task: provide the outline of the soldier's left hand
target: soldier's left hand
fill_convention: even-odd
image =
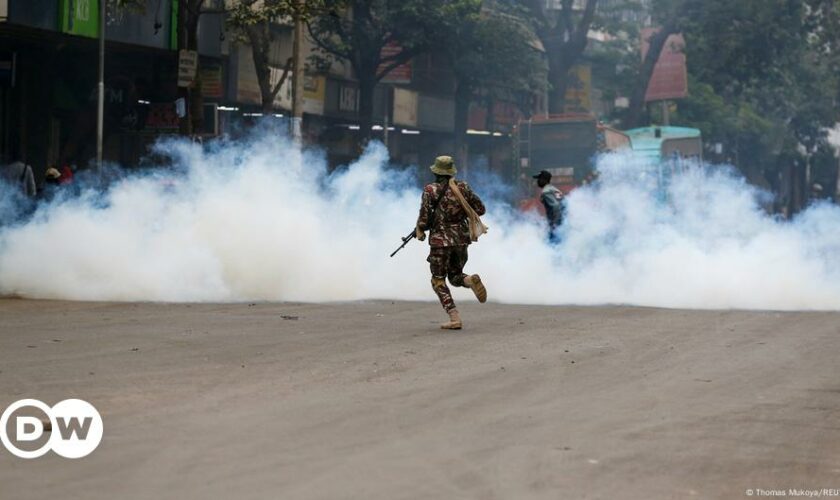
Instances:
[[[416,228],[415,233],[415,237],[420,241],[424,241],[426,237],[425,232],[420,229],[421,228]]]

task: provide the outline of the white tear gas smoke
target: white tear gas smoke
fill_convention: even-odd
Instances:
[[[411,175],[388,169],[385,148],[375,144],[356,162],[329,175],[321,155],[304,152],[265,132],[238,142],[222,141],[204,147],[181,141],[160,142],[156,152],[171,157],[172,167],[151,175],[127,175],[104,191],[91,189],[41,207],[28,221],[0,229],[0,294],[42,298],[131,301],[338,301],[368,299],[435,300],[426,261],[427,244],[413,242],[392,260],[387,256],[416,222],[420,191]],[[471,248],[467,272],[480,272],[494,302],[538,304],[626,304],[687,308],[813,309],[840,310],[840,209],[828,204],[812,207],[790,223],[770,217],[758,206],[762,195],[726,169],[697,167],[672,178],[665,193],[649,187],[651,176],[627,156],[607,156],[600,161],[601,180],[595,186],[578,189],[567,199],[568,211],[560,245],[548,245],[542,220],[487,198],[489,233]],[[470,300],[469,290],[457,289],[456,300]],[[429,175],[425,166],[419,167],[420,180]]]

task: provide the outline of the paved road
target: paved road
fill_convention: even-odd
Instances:
[[[27,396],[51,403],[74,396],[92,402],[104,416],[105,438],[90,457],[74,461],[50,455],[26,462],[0,450],[0,498],[49,499],[258,499],[389,499],[465,498],[625,499],[746,498],[746,489],[840,488],[840,313],[709,312],[616,307],[589,308],[466,304],[462,309],[468,329],[448,334],[435,328],[443,313],[432,303],[371,302],[328,305],[274,304],[194,305],[75,303],[0,299],[0,407]]]

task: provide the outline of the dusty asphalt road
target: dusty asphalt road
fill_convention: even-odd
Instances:
[[[88,458],[72,461],[52,455],[26,462],[0,449],[0,499],[231,499],[383,499],[470,498],[623,499],[746,498],[746,489],[840,488],[840,313],[707,312],[615,307],[591,308],[467,304],[462,307],[468,329],[446,334],[435,327],[442,314],[434,303],[371,302],[333,305],[258,304],[208,305],[101,304],[0,299],[0,408],[27,396],[52,404],[73,396],[92,402],[104,416],[105,436],[99,448]]]

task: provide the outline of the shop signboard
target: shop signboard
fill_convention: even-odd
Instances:
[[[92,38],[98,37],[99,33],[99,0],[61,0],[61,31],[65,33]]]

